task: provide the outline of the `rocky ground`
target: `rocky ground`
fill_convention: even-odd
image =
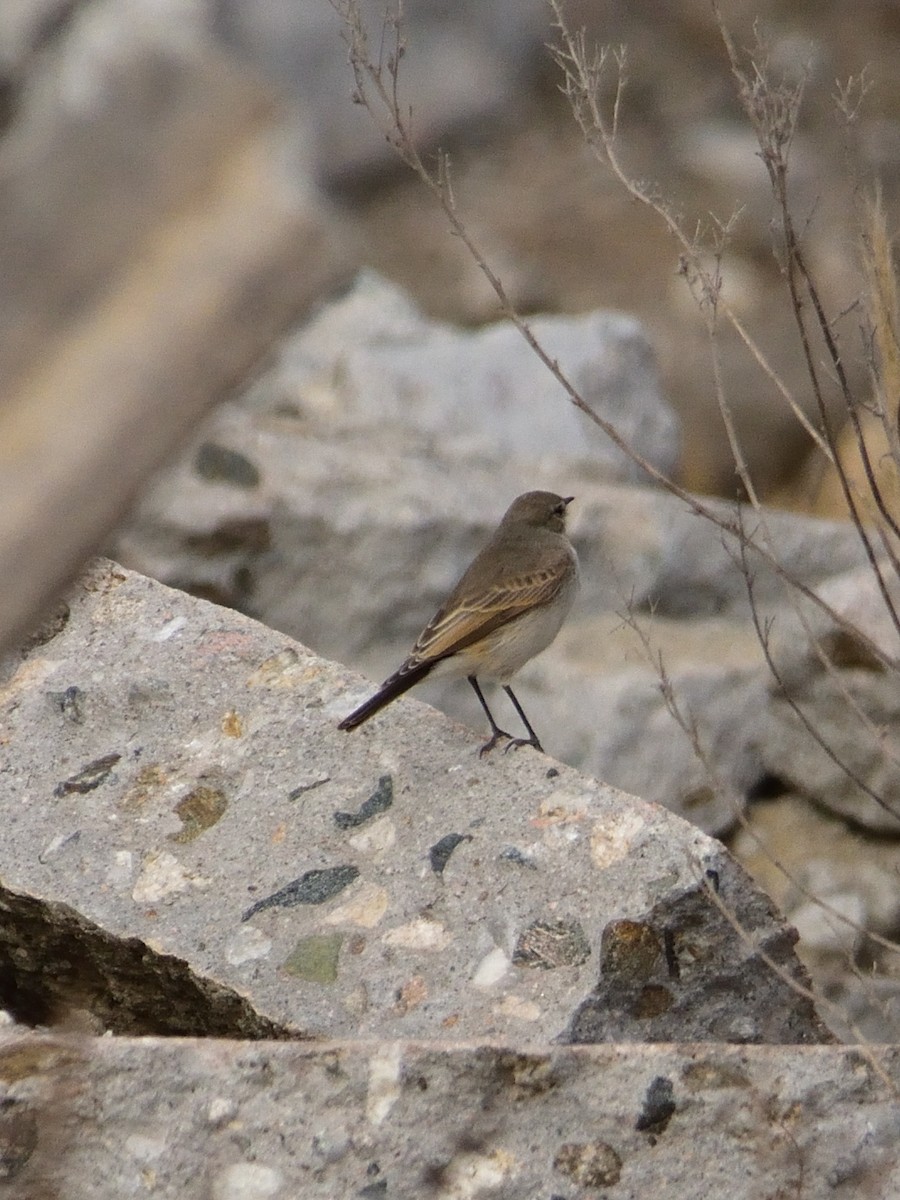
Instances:
[[[480,61],[483,107],[473,115],[471,89],[463,99],[442,94],[448,117],[437,141],[451,152],[456,203],[522,310],[575,312],[608,307],[637,315],[643,322],[659,367],[661,389],[682,423],[678,477],[699,490],[736,495],[734,464],[717,410],[707,335],[678,270],[678,250],[659,220],[631,200],[588,151],[559,90],[538,5],[524,5]],[[865,982],[873,962],[892,975],[897,961],[884,947],[873,947],[840,918],[890,938],[898,931],[895,902],[876,917],[877,902],[840,881],[869,875],[848,864],[886,858],[885,899],[896,894],[895,818],[871,804],[868,821],[842,810],[836,830],[816,771],[792,749],[771,763],[765,750],[775,726],[797,732],[787,704],[764,735],[756,731],[763,704],[753,689],[770,688],[748,623],[696,631],[696,617],[711,615],[692,559],[690,596],[679,613],[695,620],[665,625],[670,579],[657,581],[655,639],[699,710],[717,713],[711,738],[726,764],[712,789],[682,735],[677,753],[664,741],[667,766],[683,759],[678,793],[692,798],[694,820],[725,804],[730,815],[705,827],[734,832],[734,846],[756,870],[773,857],[790,875],[768,868],[761,876],[800,921],[809,963],[820,969],[832,997],[852,1000],[852,1015],[878,1040],[896,1036],[890,984]],[[641,6],[580,2],[567,10],[600,44],[627,47],[628,67],[618,146],[635,179],[652,180],[686,229],[739,214],[724,260],[724,294],[801,405],[813,409],[773,237],[778,224],[753,135],[735,97],[735,84],[710,8],[689,3],[667,7],[664,17]],[[900,211],[900,114],[896,89],[900,23],[894,5],[867,2],[850,18],[841,2],[799,10],[796,5],[744,3],[724,13],[739,50],[767,43],[755,60],[790,85],[807,71],[803,108],[791,154],[791,198],[804,232],[804,247],[842,337],[850,382],[865,397],[868,385],[854,303],[860,292],[858,199],[867,179],[878,177],[893,229]],[[496,314],[496,299],[464,247],[447,233],[446,219],[410,173],[397,169],[384,145],[343,137],[323,141],[322,173],[356,237],[359,257],[402,286],[427,314],[457,323],[480,323]],[[790,507],[842,516],[843,505],[776,388],[724,328],[717,344],[723,385],[757,488]],[[609,653],[627,661],[624,699],[600,688],[600,706],[668,723],[640,639],[625,643],[618,618],[600,618],[595,636],[568,635],[570,672]],[[630,754],[607,725],[590,740],[569,728],[561,754],[642,794],[672,800],[672,785],[647,750]],[[427,114],[420,128],[433,128],[427,65],[441,17],[427,3],[417,6],[409,25],[408,82]],[[892,719],[876,702],[872,768],[879,796],[894,804],[893,785],[881,766]],[[853,79],[864,80],[865,101],[850,124],[840,116],[834,98]],[[816,719],[839,758],[859,736],[826,717],[817,700]],[[403,639],[382,655],[355,650],[357,662],[379,675]],[[838,919],[807,908],[809,887],[833,899]],[[630,548],[647,537],[630,523],[612,536]],[[298,87],[283,46],[276,70],[287,86]],[[625,610],[631,580],[616,564],[621,584],[614,612]],[[326,122],[331,133],[352,118],[332,109]],[[467,44],[450,36],[440,44],[451,55]],[[853,689],[876,683],[857,668]],[[526,39],[542,28],[526,53],[511,31]],[[253,54],[267,43],[259,22]],[[416,64],[416,36],[428,47]],[[618,775],[619,754],[634,765]],[[734,797],[757,797],[748,811]],[[858,965],[846,974],[848,950]],[[866,594],[866,578],[850,576]],[[747,825],[737,833],[735,811]]]
[[[180,588],[237,607],[379,680],[393,670],[509,501],[524,486],[565,487],[577,495],[570,524],[584,574],[580,600],[556,644],[523,672],[518,690],[528,713],[539,712],[550,754],[632,793],[657,801],[733,845],[802,928],[801,952],[829,986],[833,1027],[882,1041],[894,1039],[894,958],[884,943],[898,928],[895,698],[894,676],[872,654],[890,654],[895,634],[852,525],[773,511],[736,513],[745,530],[758,521],[778,566],[752,550],[741,569],[740,541],[662,490],[637,484],[628,460],[600,462],[593,430],[555,417],[559,386],[517,348],[514,331],[468,332],[429,322],[383,280],[369,275],[281,346],[276,363],[242,396],[221,406],[180,461],[162,475],[110,547],[117,560]],[[573,377],[592,380],[599,406],[613,412],[625,395],[630,440],[650,462],[668,462],[674,422],[631,325],[572,318],[535,326]],[[465,686],[435,683],[421,693],[459,719],[480,727],[480,712]],[[779,570],[827,600],[833,616],[798,602]],[[515,428],[505,419],[510,397],[528,394],[535,418]],[[709,516],[735,521],[734,506],[713,501]],[[884,974],[868,987],[858,969],[876,963]]]
[[[653,1161],[643,1153],[675,1116],[668,1163],[680,1162],[713,1113],[717,1088],[742,1089],[742,1121],[765,1150],[728,1193],[750,1197],[784,1184],[792,1154],[800,1194],[820,1181],[838,1194],[895,1192],[892,1059],[864,1044],[897,1041],[900,928],[895,588],[889,565],[881,588],[857,533],[836,508],[816,508],[822,470],[810,465],[809,440],[757,364],[722,330],[717,341],[724,392],[766,508],[738,507],[734,463],[712,389],[709,345],[670,236],[596,164],[565,109],[545,44],[553,35],[541,2],[407,0],[409,51],[403,58],[419,145],[451,151],[455,198],[469,228],[542,341],[603,417],[658,471],[671,474],[696,500],[654,485],[570,406],[559,385],[507,324],[471,256],[416,180],[398,166],[350,84],[334,10],[324,2],[37,0],[1,10],[0,635],[14,648],[4,660],[0,743],[5,750],[2,991],[12,1015],[83,1041],[12,1040],[0,1048],[5,1175],[60,1188],[62,1160],[41,1129],[55,1103],[70,1137],[103,1110],[106,1133],[78,1161],[79,1194],[105,1197],[141,1181],[158,1195],[185,1195],[184,1116],[124,1132],[129,1158],[111,1192],[102,1164],[122,1079],[143,1068],[139,1043],[101,1052],[86,1034],[214,1034],[223,1038],[374,1038],[374,1046],[324,1050],[304,1065],[276,1047],[267,1060],[186,1046],[177,1066],[160,1043],[147,1078],[168,1080],[173,1092],[207,1096],[211,1195],[252,1200],[287,1195],[306,1179],[327,1194],[420,1195],[421,1178],[390,1177],[385,1156],[411,1154],[384,1131],[396,1103],[415,1130],[414,1085],[453,1114],[454,1070],[408,1040],[826,1042],[832,1037],[864,1045],[853,1066],[833,1047],[780,1049],[789,1095],[764,1053],[711,1071],[690,1053],[641,1059],[638,1090],[615,1092],[635,1134],[579,1133],[530,1163],[529,1187],[610,1189],[611,1196],[655,1187]],[[762,169],[708,7],[577,2],[569,11],[603,41],[629,47],[619,145],[635,178],[654,180],[687,227],[742,209],[726,252],[724,293],[783,381],[812,410],[771,234],[774,228]],[[333,727],[396,664],[514,494],[535,486],[573,493],[572,532],[582,562],[582,594],[553,649],[522,672],[521,695],[554,762],[527,752],[482,764],[469,756],[482,720],[466,688],[421,688],[467,731],[414,703],[400,703],[349,737]],[[892,231],[900,186],[899,22],[896,4],[735,4],[727,15],[742,49],[755,19],[784,76],[810,65],[789,178],[805,248],[843,340],[844,366],[863,399],[869,379],[859,350],[859,179],[877,172]],[[503,1103],[545,1095],[510,1136],[434,1149],[437,1195],[521,1195],[527,1140],[563,1124],[598,1059],[484,1066]],[[318,1129],[300,1165],[283,1161],[259,1131],[278,1121],[289,1077],[343,1070],[345,1126]],[[18,631],[97,545],[121,564],[95,564],[21,650]],[[865,72],[871,86],[851,128],[834,119],[834,80]],[[812,1097],[848,1116],[831,1142],[793,1117]],[[814,975],[818,1012],[809,1007],[801,961]]]
[[[585,147],[546,51],[537,50],[513,102],[451,130],[440,143],[451,151],[457,204],[518,304],[526,311],[578,312],[606,306],[635,314],[646,324],[659,362],[665,391],[684,423],[682,475],[690,487],[735,495],[734,468],[716,405],[707,335],[679,271],[679,249],[659,219],[631,199]],[[569,7],[575,28],[583,21],[597,44],[627,48],[627,78],[618,148],[634,179],[652,182],[688,232],[738,216],[724,261],[724,294],[800,404],[810,412],[811,400],[772,239],[777,220],[755,138],[736,100],[735,87],[709,5],[690,3],[667,5],[662,20],[652,6],[582,1]],[[769,43],[772,73],[793,83],[807,67],[809,78],[792,155],[791,195],[804,230],[806,250],[834,317],[853,304],[860,291],[855,192],[861,181],[877,176],[896,229],[900,181],[900,117],[896,84],[900,18],[891,4],[867,3],[856,9],[853,21],[840,1],[811,7],[773,2],[732,4],[724,14],[740,49],[754,46],[753,20]],[[408,172],[389,170],[379,186],[335,191],[357,231],[362,259],[404,286],[430,314],[469,324],[496,315],[496,300],[463,247],[447,235],[445,220]],[[804,508],[815,502],[819,472],[803,468],[811,447],[774,387],[724,327],[718,344],[724,385],[758,488]],[[872,87],[849,134],[834,105],[837,87],[864,72]],[[840,323],[849,371],[860,385],[865,379],[857,321],[850,313]]]

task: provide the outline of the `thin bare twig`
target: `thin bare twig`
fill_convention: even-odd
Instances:
[[[753,937],[750,932],[717,893],[700,867],[695,863],[695,878],[704,889],[708,898],[743,941],[772,972],[798,994],[818,1007],[829,1011],[846,1024],[857,1040],[857,1045],[875,1072],[893,1096],[900,1098],[900,1089],[876,1057],[874,1050],[857,1024],[835,1004],[819,993],[807,988],[769,954]]]
[[[690,511],[718,526],[724,533],[737,539],[743,535],[739,522],[726,518],[706,501],[683,488],[632,447],[617,429],[585,401],[557,362],[539,343],[528,323],[514,307],[499,276],[495,273],[458,212],[451,182],[447,156],[439,153],[436,173],[425,163],[412,135],[408,116],[400,101],[396,79],[405,49],[397,14],[385,23],[394,40],[393,50],[373,61],[356,0],[329,0],[343,21],[343,31],[355,84],[354,98],[367,107],[389,144],[441,205],[453,233],[461,240],[497,296],[500,309],[563,388],[570,402],[602,431],[614,445],[655,482],[684,503]],[[592,59],[584,46],[584,35],[572,35],[565,29],[557,0],[550,0],[566,41],[564,55],[578,54],[566,76],[576,114],[587,107],[597,126],[593,129],[585,116],[584,132],[588,142],[595,145],[603,130],[611,153],[610,165],[630,195],[652,206],[682,246],[690,262],[698,264],[695,294],[703,305],[718,298],[714,278],[700,267],[698,254],[669,210],[656,199],[651,186],[634,184],[619,161],[611,136],[617,131],[626,64],[623,49],[613,55],[619,71],[610,124],[599,110],[599,79],[610,55],[600,50]],[[782,564],[772,548],[763,516],[760,523],[765,539],[754,543],[754,548],[783,581],[821,609],[840,626],[852,631],[879,661],[892,665],[884,652],[861,631],[857,631]],[[749,478],[744,482],[749,495],[754,493]]]
[[[713,7],[743,107],[755,131],[781,219],[784,272],[804,360],[824,434],[837,472],[845,503],[895,629],[900,636],[900,618],[887,587],[875,549],[860,513],[859,506],[837,451],[836,441],[811,343],[801,286],[810,302],[854,430],[868,487],[880,514],[894,535],[900,537],[900,527],[888,510],[877,481],[859,423],[859,417],[832,324],[827,317],[818,287],[808,266],[794,222],[788,194],[788,164],[805,80],[792,86],[774,86],[757,60],[748,70],[743,67],[729,31],[719,12],[718,3],[713,0]],[[881,540],[896,572],[900,567],[886,538]]]
[[[412,133],[412,113],[402,107],[398,82],[399,64],[405,52],[398,15],[385,25],[386,53],[384,41],[377,60],[371,58],[356,0],[330,0],[343,19],[357,99],[366,105],[399,158],[408,165],[441,205],[453,233],[462,241],[496,294],[501,309],[565,391],[570,402],[609,437],[613,444],[653,480],[735,541],[744,560],[750,548],[759,554],[794,595],[808,600],[859,641],[885,668],[895,670],[896,662],[869,637],[819,597],[780,563],[741,448],[725,393],[718,356],[717,332],[720,319],[726,320],[781,393],[816,445],[837,470],[848,508],[899,636],[900,628],[873,545],[837,450],[804,312],[804,301],[809,300],[833,371],[852,416],[856,414],[837,340],[805,258],[788,204],[787,160],[795,132],[802,86],[786,92],[771,88],[760,69],[742,75],[733,44],[725,40],[736,76],[745,90],[751,118],[767,129],[761,147],[783,219],[785,269],[802,349],[822,425],[821,432],[812,425],[721,295],[721,261],[730,231],[730,222],[718,228],[712,269],[703,260],[699,232],[690,237],[651,185],[633,180],[619,159],[617,140],[627,68],[625,50],[589,52],[583,34],[571,34],[565,25],[559,0],[551,0],[561,41],[553,52],[564,74],[564,89],[587,142],[629,195],[653,209],[680,246],[683,275],[705,321],[712,354],[716,394],[743,487],[758,515],[759,527],[750,535],[741,516],[729,519],[705,501],[683,489],[630,446],[612,424],[585,402],[555,360],[546,353],[512,304],[498,275],[494,272],[458,213],[447,155],[438,154],[436,169],[425,164]],[[663,662],[657,665],[663,693],[703,762],[710,765],[692,716],[681,712]],[[861,447],[867,483],[888,530],[898,532],[879,490],[865,446]],[[605,113],[599,100],[606,72],[616,70],[614,97]],[[779,678],[767,649],[768,632],[761,626],[756,630],[775,678]],[[879,527],[887,558],[897,570],[894,549]],[[849,774],[881,807],[888,807],[866,784]],[[894,951],[894,944],[870,934],[880,944]],[[812,995],[794,980],[788,980],[801,994]],[[839,920],[848,920],[825,904],[824,908]],[[780,975],[782,970],[770,960],[769,965]],[[725,913],[738,929],[735,915]]]
[[[728,794],[712,759],[703,745],[700,729],[694,715],[685,709],[667,669],[662,652],[654,648],[649,632],[635,617],[632,606],[624,613],[619,613],[622,623],[636,635],[645,658],[657,676],[661,694],[667,710],[687,739],[693,754],[702,767],[713,792],[723,796]],[[775,855],[752,826],[740,806],[734,804],[732,811],[736,821],[766,859],[784,878],[800,896],[819,907],[839,924],[890,953],[900,953],[900,944],[873,931],[857,922],[814,893]],[[767,628],[763,634],[768,637]]]

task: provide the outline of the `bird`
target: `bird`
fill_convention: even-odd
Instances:
[[[352,731],[424,678],[467,678],[490,724],[491,737],[478,751],[483,756],[505,738],[507,750],[528,745],[543,753],[542,745],[509,683],[515,672],[553,642],[572,606],[579,584],[579,560],[565,530],[566,511],[574,497],[563,497],[547,491],[529,491],[517,497],[508,508],[494,534],[466,570],[450,594],[423,630],[407,658],[373,695],[339,723],[339,730]],[[529,735],[517,738],[498,727],[479,683],[479,677],[501,684]]]

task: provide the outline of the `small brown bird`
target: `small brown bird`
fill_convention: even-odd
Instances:
[[[565,531],[566,510],[573,497],[564,498],[546,491],[532,491],[519,496],[508,509],[494,535],[470,565],[449,596],[420,635],[409,656],[372,697],[339,723],[339,729],[350,731],[426,677],[467,677],[487,717],[493,734],[479,752],[487,753],[502,739],[508,739],[507,749],[528,744],[542,752],[539,740],[509,684],[512,675],[553,641],[570,609],[578,587],[578,559]],[[528,732],[527,738],[514,738],[497,726],[478,682],[478,676],[497,681],[502,685]]]

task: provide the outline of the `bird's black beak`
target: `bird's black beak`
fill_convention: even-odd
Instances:
[[[573,496],[563,498],[563,503],[567,506],[576,498]]]

